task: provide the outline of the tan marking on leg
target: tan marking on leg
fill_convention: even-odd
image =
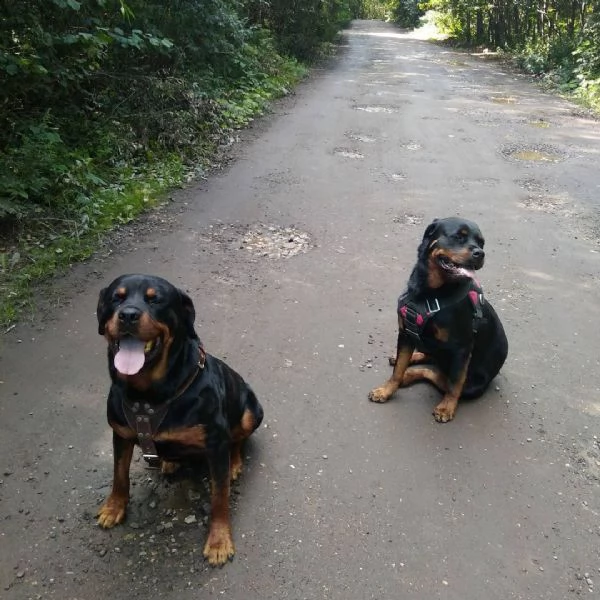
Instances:
[[[106,501],[100,508],[97,514],[97,521],[100,526],[104,528],[111,528],[124,520],[129,499],[129,470],[134,448],[134,441],[119,439],[115,442],[116,432],[113,435],[113,444],[115,456],[114,461],[114,473],[112,490]]]
[[[241,473],[243,466],[243,461],[241,452],[242,448],[242,441],[232,443],[231,447],[230,456],[230,469],[231,481],[236,481]]]
[[[230,521],[229,516],[229,477],[222,485],[217,485],[214,479],[211,480],[211,519],[209,532],[203,553],[211,566],[221,566],[234,556],[235,550],[232,538]]]
[[[446,392],[447,388],[447,381],[445,376],[437,368],[430,366],[415,366],[417,365],[408,367],[405,373],[402,382],[402,387],[408,386],[416,382],[425,380],[431,383],[442,392]]]
[[[448,384],[449,386],[448,390],[442,400],[434,409],[433,414],[436,421],[443,423],[449,422],[454,418],[457,408],[459,399],[462,393],[470,360],[470,356],[465,362],[458,379],[454,384]]]
[[[368,397],[370,401],[381,403],[387,402],[393,394],[397,391],[400,386],[406,369],[410,361],[412,355],[413,349],[408,347],[401,350],[396,361],[392,375],[384,385],[374,389],[369,393]]]

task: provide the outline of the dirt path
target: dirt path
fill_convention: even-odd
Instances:
[[[55,598],[60,600],[246,598],[359,600],[399,598],[463,600],[559,599],[600,594],[600,450],[598,441],[600,376],[598,353],[600,127],[564,101],[541,93],[523,78],[501,72],[497,65],[408,37],[381,23],[359,22],[345,35],[347,46],[335,65],[307,84],[238,149],[239,157],[225,173],[176,196],[175,202],[112,247],[112,255],[79,268],[60,286],[66,298],[43,325],[20,326],[2,339],[0,366],[0,593],[4,599]],[[221,570],[209,570],[201,558],[208,498],[202,476],[164,480],[135,462],[132,506],[126,524],[108,532],[97,529],[93,516],[111,481],[110,433],[105,421],[106,370],[104,341],[96,335],[95,306],[98,289],[121,272],[159,273],[185,288],[195,300],[200,334],[210,352],[224,357],[252,383],[266,410],[265,424],[247,448],[247,468],[234,493],[235,560]],[[458,214],[477,220],[486,236],[487,263],[481,281],[505,324],[511,347],[509,361],[485,398],[461,405],[456,421],[439,426],[430,414],[439,394],[425,385],[414,386],[383,406],[368,403],[366,393],[388,375],[386,358],[395,341],[395,300],[404,285],[424,228],[431,218]]]

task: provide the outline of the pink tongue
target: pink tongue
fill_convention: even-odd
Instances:
[[[144,351],[145,343],[139,340],[132,338],[123,338],[119,344],[119,349],[114,358],[114,366],[119,372],[125,375],[133,375],[139,372],[143,367],[145,360],[145,356]]]

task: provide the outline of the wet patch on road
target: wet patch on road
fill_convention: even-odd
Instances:
[[[357,159],[363,159],[365,155],[355,150],[343,148],[335,148],[333,152],[336,155],[340,156],[344,158]]]
[[[503,157],[512,160],[523,162],[550,163],[557,163],[567,158],[567,153],[555,146],[547,144],[509,144],[501,147],[500,152]]]
[[[397,172],[389,174],[389,178],[393,181],[403,181],[407,179],[407,178],[406,174],[400,172]]]
[[[355,141],[366,143],[373,143],[377,141],[376,138],[365,134],[356,133],[351,131],[345,133],[346,137]]]

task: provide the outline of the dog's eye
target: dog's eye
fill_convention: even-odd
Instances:
[[[453,236],[456,240],[460,242],[464,242],[466,240],[467,236],[465,232],[461,231],[458,232],[453,235]]]
[[[115,291],[113,295],[113,300],[119,302],[125,300],[126,296],[126,292],[124,289],[120,288],[116,290]]]

